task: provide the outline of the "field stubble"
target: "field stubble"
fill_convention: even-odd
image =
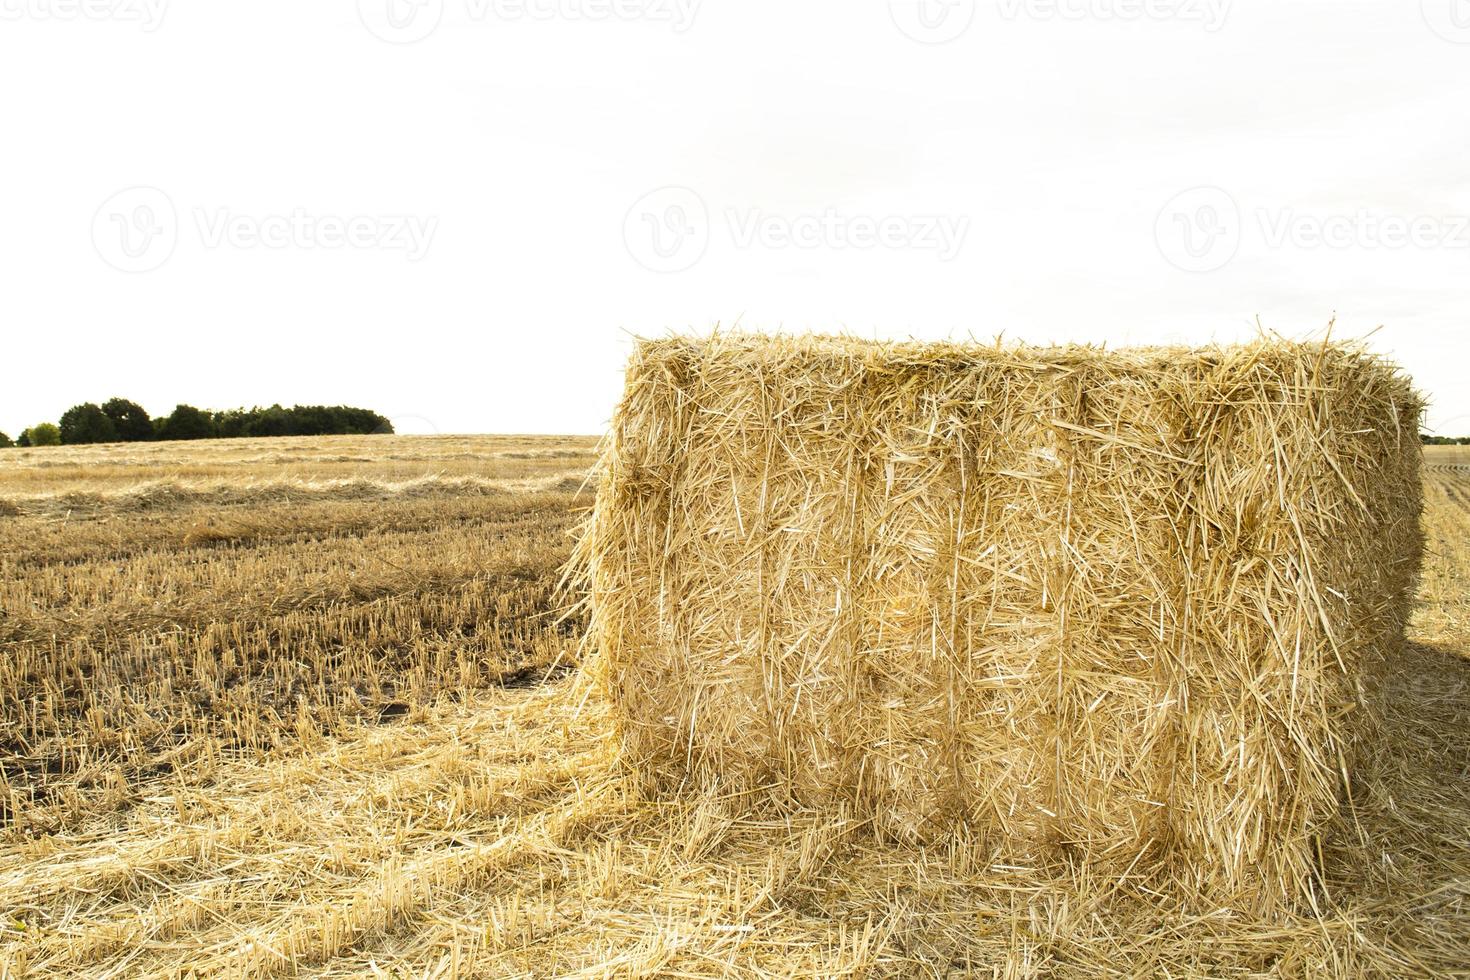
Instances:
[[[615,764],[604,712],[568,665],[582,624],[558,618],[557,581],[585,495],[575,494],[593,457],[592,440],[531,437],[369,437],[9,451],[0,471],[0,976],[767,976],[1470,975],[1470,600],[1470,454],[1430,449],[1426,484],[1429,545],[1413,641],[1391,665],[1382,740],[1358,776],[1354,816],[1323,848],[1320,914],[1257,923],[1220,908],[1162,913],[1129,887],[975,866],[962,838],[922,851],[876,846],[861,822],[832,812],[768,820],[725,799],[653,800]]]

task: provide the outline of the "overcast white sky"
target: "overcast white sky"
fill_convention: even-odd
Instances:
[[[384,411],[405,431],[598,432],[612,412],[632,334],[740,325],[890,337],[1007,336],[1038,341],[1203,343],[1251,336],[1256,318],[1288,335],[1318,330],[1336,313],[1340,336],[1364,335],[1407,367],[1431,398],[1430,427],[1470,434],[1470,389],[1462,383],[1470,350],[1470,0],[990,0],[251,0],[0,0],[0,173],[1,428],[12,434],[77,402],[124,394],[158,414],[183,401],[213,408],[275,402],[352,403]]]

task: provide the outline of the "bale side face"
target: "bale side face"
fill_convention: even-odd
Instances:
[[[1161,873],[1225,901],[1264,909],[1303,892],[1311,878],[1313,842],[1336,813],[1351,743],[1364,732],[1363,683],[1386,645],[1400,641],[1419,556],[1418,402],[1404,378],[1379,362],[1344,347],[1280,344],[1193,352],[999,348],[733,337],[643,343],[634,358],[608,450],[584,551],[591,569],[597,662],[630,760],[664,780],[759,791],[788,806],[854,805],[884,835],[917,840],[963,823],[991,859],[1026,865],[1076,858],[1106,873]]]

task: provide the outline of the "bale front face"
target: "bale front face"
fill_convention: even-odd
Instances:
[[[597,660],[630,760],[667,780],[766,793],[783,805],[851,805],[883,834],[918,840],[962,824],[992,859],[1027,865],[1079,859],[1106,873],[1164,871],[1226,901],[1263,908],[1301,892],[1311,876],[1313,841],[1336,812],[1352,742],[1371,713],[1358,710],[1376,656],[1400,637],[1419,557],[1418,401],[1400,374],[1359,352],[1335,346],[1271,344],[1196,352],[1002,348],[736,337],[642,343],[631,364],[584,549],[591,568]]]

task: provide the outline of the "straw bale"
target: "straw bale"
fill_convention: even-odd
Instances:
[[[1354,746],[1371,736],[1375,667],[1402,636],[1421,552],[1418,397],[1398,370],[1352,345],[1267,341],[1231,348],[1124,350],[717,335],[641,342],[601,465],[597,501],[580,548],[591,583],[593,667],[611,704],[626,760],[660,787],[744,792],[767,807],[852,807],[880,838],[915,843],[963,832],[984,859],[1019,868],[1082,864],[1090,874],[1150,876],[1235,905],[1266,911],[1310,894],[1316,847],[1349,793]]]

